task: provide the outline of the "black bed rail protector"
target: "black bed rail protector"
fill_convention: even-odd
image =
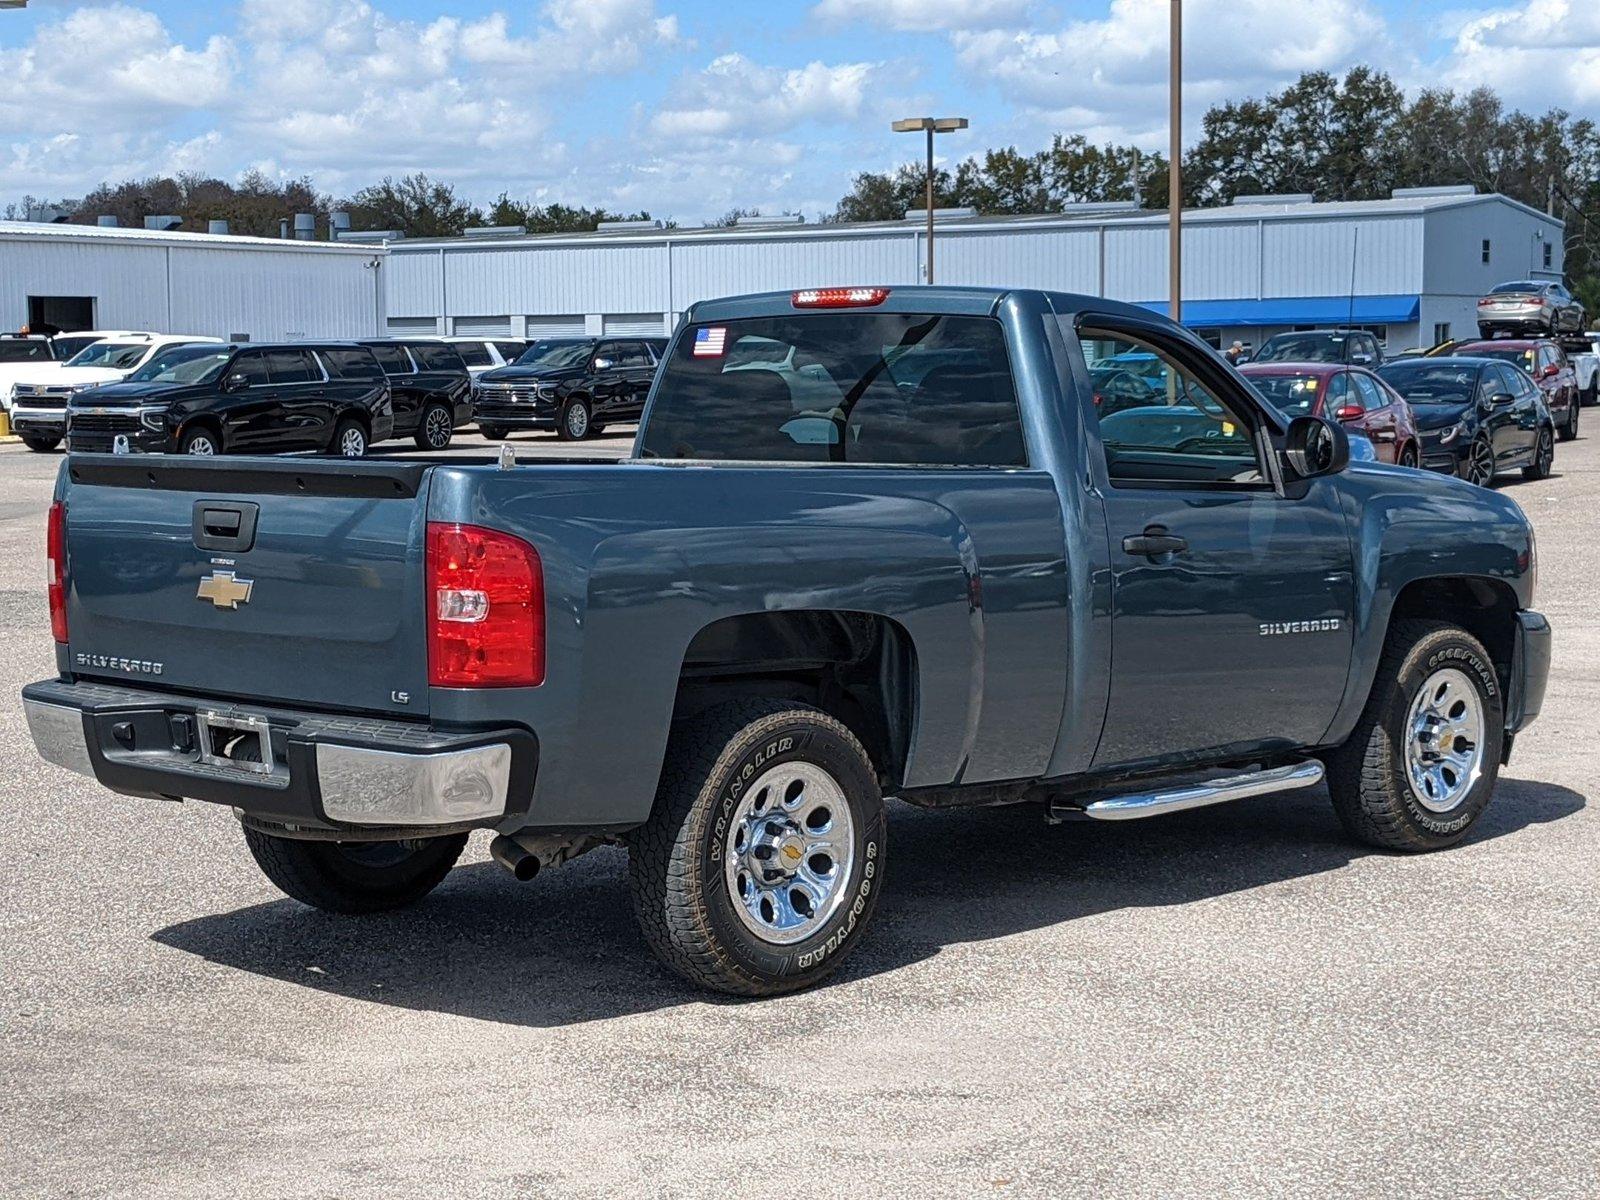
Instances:
[[[102,486],[217,493],[328,496],[386,499],[415,499],[433,462],[391,462],[309,457],[206,457],[153,455],[121,455],[85,453],[68,455],[65,468],[72,483]]]

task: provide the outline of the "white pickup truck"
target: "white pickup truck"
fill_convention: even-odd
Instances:
[[[1582,405],[1593,406],[1600,402],[1600,329],[1583,335],[1587,348],[1580,350],[1575,347],[1567,353],[1575,371]]]

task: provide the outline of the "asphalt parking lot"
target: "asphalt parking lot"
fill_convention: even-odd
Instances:
[[[1519,741],[1495,802],[1467,845],[1422,859],[1384,856],[1346,841],[1320,788],[1129,825],[1045,827],[1031,811],[892,812],[888,885],[873,933],[835,979],[814,993],[749,1004],[706,998],[657,967],[631,925],[621,852],[603,850],[522,886],[487,859],[481,834],[449,881],[410,912],[335,919],[284,900],[255,869],[228,810],[116,798],[35,758],[15,694],[54,670],[43,585],[44,515],[59,458],[0,446],[0,871],[0,1191],[9,1196],[294,1197],[726,1195],[1353,1196],[1600,1196],[1600,932],[1600,816],[1594,712],[1600,707],[1600,622],[1594,601],[1600,436],[1560,446],[1552,479],[1504,484],[1537,524],[1541,607],[1557,627],[1554,673],[1543,718]],[[630,433],[572,447],[527,434],[512,442],[519,456],[626,453]],[[456,453],[496,452],[472,437]]]

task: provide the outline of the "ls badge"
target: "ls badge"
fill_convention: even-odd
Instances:
[[[197,599],[211,601],[217,609],[237,609],[240,604],[249,602],[253,588],[253,580],[239,579],[233,571],[214,570],[211,574],[202,578],[198,584]]]

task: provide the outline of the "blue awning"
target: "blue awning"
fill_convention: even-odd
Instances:
[[[1353,298],[1345,296],[1202,300],[1183,302],[1182,321],[1188,327],[1210,327],[1354,324],[1358,325],[1403,324],[1417,321],[1420,308],[1420,297],[1416,295],[1358,295]],[[1140,306],[1165,314],[1169,307],[1166,301],[1143,302]]]

